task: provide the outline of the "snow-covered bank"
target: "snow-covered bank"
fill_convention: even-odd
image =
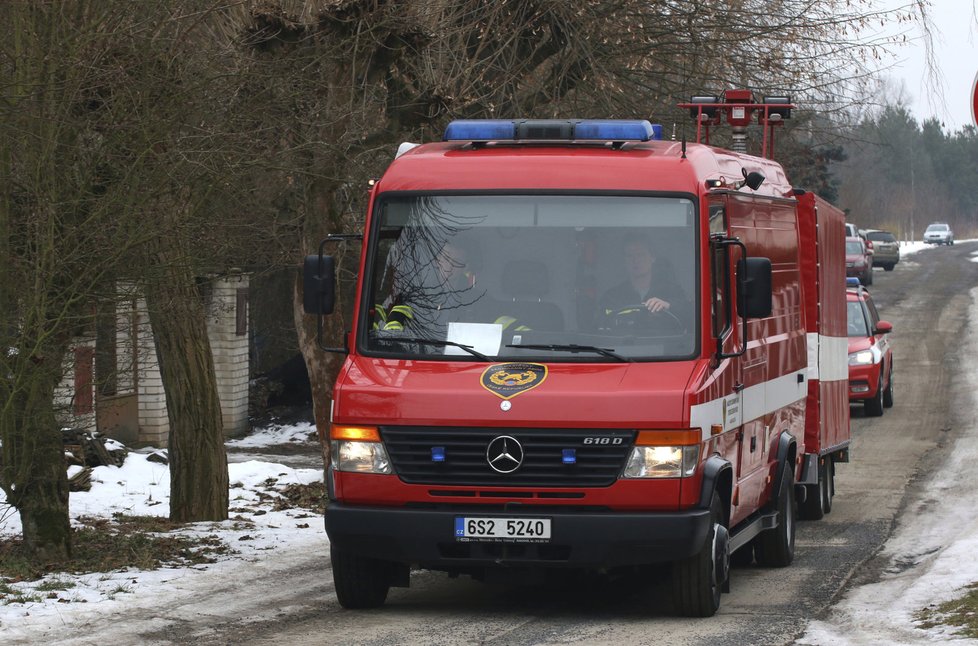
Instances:
[[[77,622],[87,624],[97,621],[98,617],[168,606],[219,585],[237,584],[246,590],[252,586],[253,576],[272,558],[279,569],[315,558],[324,571],[328,557],[328,543],[320,513],[294,508],[281,509],[282,491],[289,485],[303,485],[322,482],[322,469],[296,469],[271,462],[251,460],[229,464],[231,520],[219,523],[195,523],[178,531],[185,536],[215,537],[230,547],[229,554],[217,555],[217,563],[155,570],[132,570],[78,575],[54,574],[37,581],[5,583],[16,594],[0,596],[0,631],[6,640],[22,638],[29,641],[42,635],[65,634],[65,628]],[[101,466],[93,469],[91,491],[71,493],[70,512],[73,524],[81,517],[111,518],[114,513],[166,517],[169,512],[169,467],[147,460],[147,454],[132,452],[121,467]],[[243,441],[251,448],[308,440],[309,424],[264,429]],[[4,513],[0,526],[0,537],[18,536],[21,528],[17,513]],[[217,611],[224,601],[215,597],[212,608],[198,607],[199,612]],[[0,510],[10,510],[1,492]],[[10,603],[15,596],[29,601]],[[62,632],[49,632],[60,626]],[[51,591],[52,586],[66,589]]]
[[[796,643],[823,646],[909,645],[940,643],[978,644],[978,640],[955,636],[952,629],[942,627],[926,629],[919,627],[915,617],[918,611],[964,595],[966,587],[978,581],[978,491],[974,485],[973,466],[978,459],[978,428],[971,427],[955,444],[945,465],[935,471],[920,499],[904,511],[892,536],[883,547],[880,556],[888,560],[889,566],[879,582],[860,586],[849,591],[824,620],[812,622],[805,635]],[[978,410],[978,373],[964,371],[962,376],[968,382],[961,390],[961,396],[969,396],[973,399],[966,410]],[[965,345],[961,356],[978,357],[978,339],[970,336],[962,340]],[[972,289],[969,321],[978,321],[978,289]],[[977,252],[972,255],[972,261],[978,261]]]

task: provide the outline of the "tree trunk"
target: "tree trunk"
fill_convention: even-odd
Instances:
[[[180,263],[171,263],[164,265],[165,279],[149,288],[148,301],[166,399],[169,423],[170,519],[179,522],[227,520],[229,501],[229,483],[222,414],[218,393],[213,358],[207,333],[205,308],[191,271]]]
[[[296,279],[293,303],[293,310],[298,339],[298,344],[306,365],[310,383],[314,416],[324,461],[324,468],[329,465],[330,457],[329,432],[331,404],[334,381],[347,355],[322,351],[318,346],[316,320],[314,316],[305,314],[303,308],[302,282],[301,276]],[[324,318],[323,344],[332,347],[342,347],[345,341],[344,337],[345,327],[339,302],[337,302],[337,312]]]
[[[0,462],[0,484],[6,493],[8,502],[18,510],[22,522],[24,543],[29,557],[36,564],[63,562],[71,556],[71,535],[68,504],[69,496],[62,438],[52,407],[55,389],[61,371],[43,359],[36,362],[33,371],[18,370],[15,374],[26,375],[27,383],[6,383],[3,390],[9,397],[0,414],[0,436],[4,440]],[[52,351],[52,356],[63,356]]]

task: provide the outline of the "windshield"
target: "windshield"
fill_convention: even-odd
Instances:
[[[847,301],[848,327],[848,336],[853,337],[864,337],[869,336],[869,332],[867,324],[867,320],[861,303],[857,301]]]
[[[846,255],[859,255],[863,254],[863,247],[861,243],[857,241],[847,241],[846,244]]]
[[[886,243],[895,242],[895,237],[889,233],[879,232],[867,234],[869,239],[875,242],[882,242]]]
[[[949,226],[942,224],[937,225],[929,225],[926,232],[943,232],[947,230]]]
[[[367,352],[389,356],[486,360],[625,361],[691,357],[696,349],[696,298],[697,252],[693,199],[638,196],[538,195],[507,196],[414,195],[381,197],[362,316],[367,316],[361,343]]]

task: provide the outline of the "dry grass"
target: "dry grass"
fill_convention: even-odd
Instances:
[[[918,612],[916,618],[920,622],[919,627],[927,629],[943,626],[951,626],[955,628],[955,636],[978,638],[978,584],[972,584],[968,589],[967,593],[960,598],[927,608]]]
[[[115,514],[112,519],[84,517],[78,519],[84,526],[73,528],[72,545],[72,557],[66,561],[54,563],[36,563],[28,559],[21,538],[0,540],[0,601],[12,593],[7,582],[32,581],[53,573],[81,574],[95,572],[106,572],[125,568],[152,569],[169,566],[183,566],[214,562],[217,555],[229,553],[229,548],[215,536],[189,536],[172,533],[184,526],[159,517]]]

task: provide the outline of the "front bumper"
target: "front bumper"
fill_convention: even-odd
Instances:
[[[490,567],[552,567],[601,568],[669,562],[691,556],[704,544],[710,528],[710,512],[706,508],[674,512],[623,513],[619,512],[562,510],[549,507],[543,510],[530,506],[504,511],[480,511],[477,506],[429,509],[380,508],[331,502],[326,511],[326,529],[331,543],[349,553],[437,570],[462,571]],[[551,518],[551,540],[545,543],[463,542],[454,538],[455,518],[460,516]]]
[[[864,366],[849,366],[849,401],[859,401],[875,398],[879,389],[879,379],[881,364],[878,363]]]

